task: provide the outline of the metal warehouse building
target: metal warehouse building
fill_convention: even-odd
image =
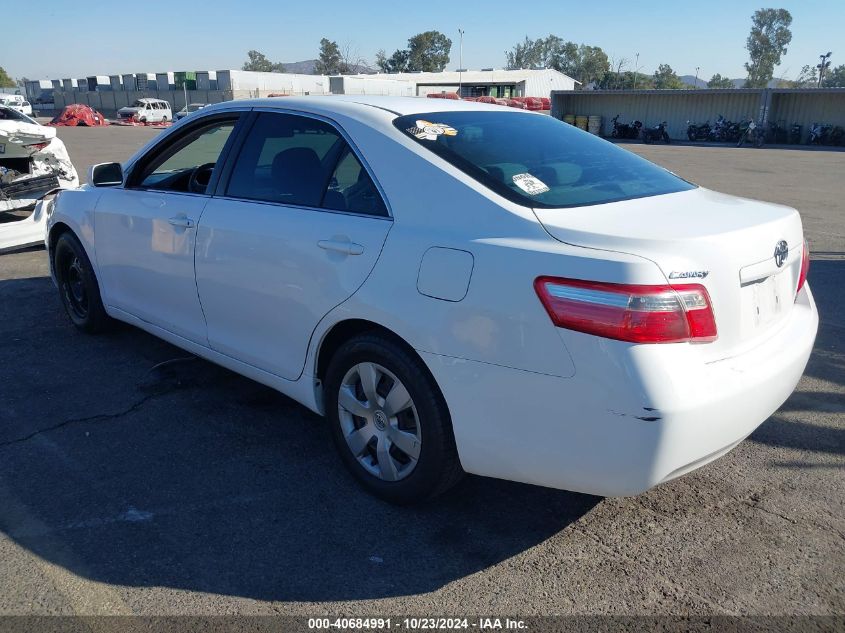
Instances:
[[[785,128],[796,123],[803,126],[805,136],[812,123],[823,123],[845,127],[845,88],[827,88],[823,89],[734,89],[591,91],[556,91],[552,93],[551,115],[560,118],[567,114],[582,115],[598,115],[602,117],[602,135],[609,135],[612,128],[611,119],[619,113],[621,122],[642,121],[645,126],[652,126],[666,120],[668,134],[674,139],[686,139],[687,121],[702,123],[709,120],[712,124],[720,114],[733,122],[751,118],[758,122],[774,121]]]
[[[408,81],[414,84],[416,96],[425,96],[432,93],[457,92],[460,85],[462,97],[487,96],[505,98],[518,97],[548,97],[552,91],[573,91],[581,83],[554,69],[541,69],[503,70],[490,68],[481,70],[450,71],[438,72],[382,73],[374,75],[356,75],[360,77],[372,77]]]

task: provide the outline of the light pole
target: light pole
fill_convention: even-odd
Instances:
[[[695,81],[695,89],[698,89],[698,76],[700,67],[697,66],[696,68]]]
[[[633,87],[636,91],[638,80],[639,68],[638,63],[638,59],[640,54],[637,52],[635,55],[634,81],[634,83]]]
[[[816,65],[819,70],[818,82],[817,87],[821,87],[822,82],[825,71],[830,65],[830,58],[832,54],[830,51],[825,54],[820,55],[820,64]]]
[[[459,58],[459,87],[458,94],[459,98],[462,98],[462,79],[463,65],[462,60],[463,42],[463,38],[465,31],[459,28],[458,30],[460,38],[460,42],[459,51],[460,49]]]

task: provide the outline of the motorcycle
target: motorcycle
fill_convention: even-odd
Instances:
[[[737,147],[740,147],[748,140],[753,142],[755,147],[759,148],[763,146],[764,142],[764,135],[762,126],[758,126],[752,118],[751,120],[740,124],[740,136],[737,142]]]
[[[830,138],[833,126],[829,124],[821,124],[814,122],[811,126],[808,139],[807,144],[812,145],[830,145]]]
[[[788,141],[788,134],[787,130],[783,124],[773,121],[768,121],[768,130],[765,136],[765,142],[772,144],[786,144]]]
[[[689,141],[707,140],[710,136],[711,131],[711,127],[708,121],[703,124],[698,125],[687,121],[688,126],[687,130],[687,134]]]
[[[730,123],[721,115],[719,115],[716,120],[714,125],[709,134],[709,141],[722,142],[726,140],[726,131]]]
[[[613,128],[611,132],[611,138],[630,139],[634,139],[638,138],[642,124],[640,121],[635,120],[632,124],[624,123],[619,123],[618,119],[622,115],[618,114],[612,118]]]
[[[642,133],[643,142],[649,144],[653,141],[658,141],[663,140],[666,144],[670,143],[670,138],[666,130],[667,122],[665,121],[656,126],[649,128],[643,128]]]

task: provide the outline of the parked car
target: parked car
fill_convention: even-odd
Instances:
[[[191,103],[186,106],[175,115],[176,120],[180,120],[185,117],[206,107],[209,104],[199,103]]]
[[[732,450],[787,399],[806,367],[819,320],[807,279],[809,256],[797,210],[709,191],[604,140],[542,114],[470,102],[354,95],[234,101],[210,106],[158,137],[127,162],[95,165],[84,188],[59,194],[49,224],[48,248],[54,279],[71,322],[94,334],[115,318],[132,324],[190,352],[277,389],[326,417],[342,460],[366,489],[392,502],[415,502],[448,489],[465,472],[602,495],[633,495],[695,469]]]
[[[172,121],[173,117],[170,104],[166,101],[152,98],[143,98],[135,101],[131,106],[124,107],[118,110],[118,118],[124,120],[132,120],[144,123],[154,123]]]
[[[6,212],[35,206],[42,197],[55,189],[78,186],[78,177],[62,141],[56,137],[56,129],[39,124],[33,119],[8,106],[0,106],[0,214]],[[43,242],[47,217],[34,211],[29,217],[0,222],[0,251],[12,248]]]
[[[0,96],[0,106],[4,106],[12,109],[31,117],[33,114],[33,110],[31,104],[20,95],[8,95],[4,96]]]

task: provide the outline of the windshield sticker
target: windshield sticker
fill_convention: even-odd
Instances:
[[[451,136],[456,136],[458,131],[447,125],[439,123],[433,123],[423,120],[417,120],[415,127],[408,128],[407,132],[422,140],[436,140],[440,135]]]
[[[549,187],[545,185],[542,181],[528,173],[521,173],[513,176],[513,183],[529,195],[534,196],[550,191]]]

